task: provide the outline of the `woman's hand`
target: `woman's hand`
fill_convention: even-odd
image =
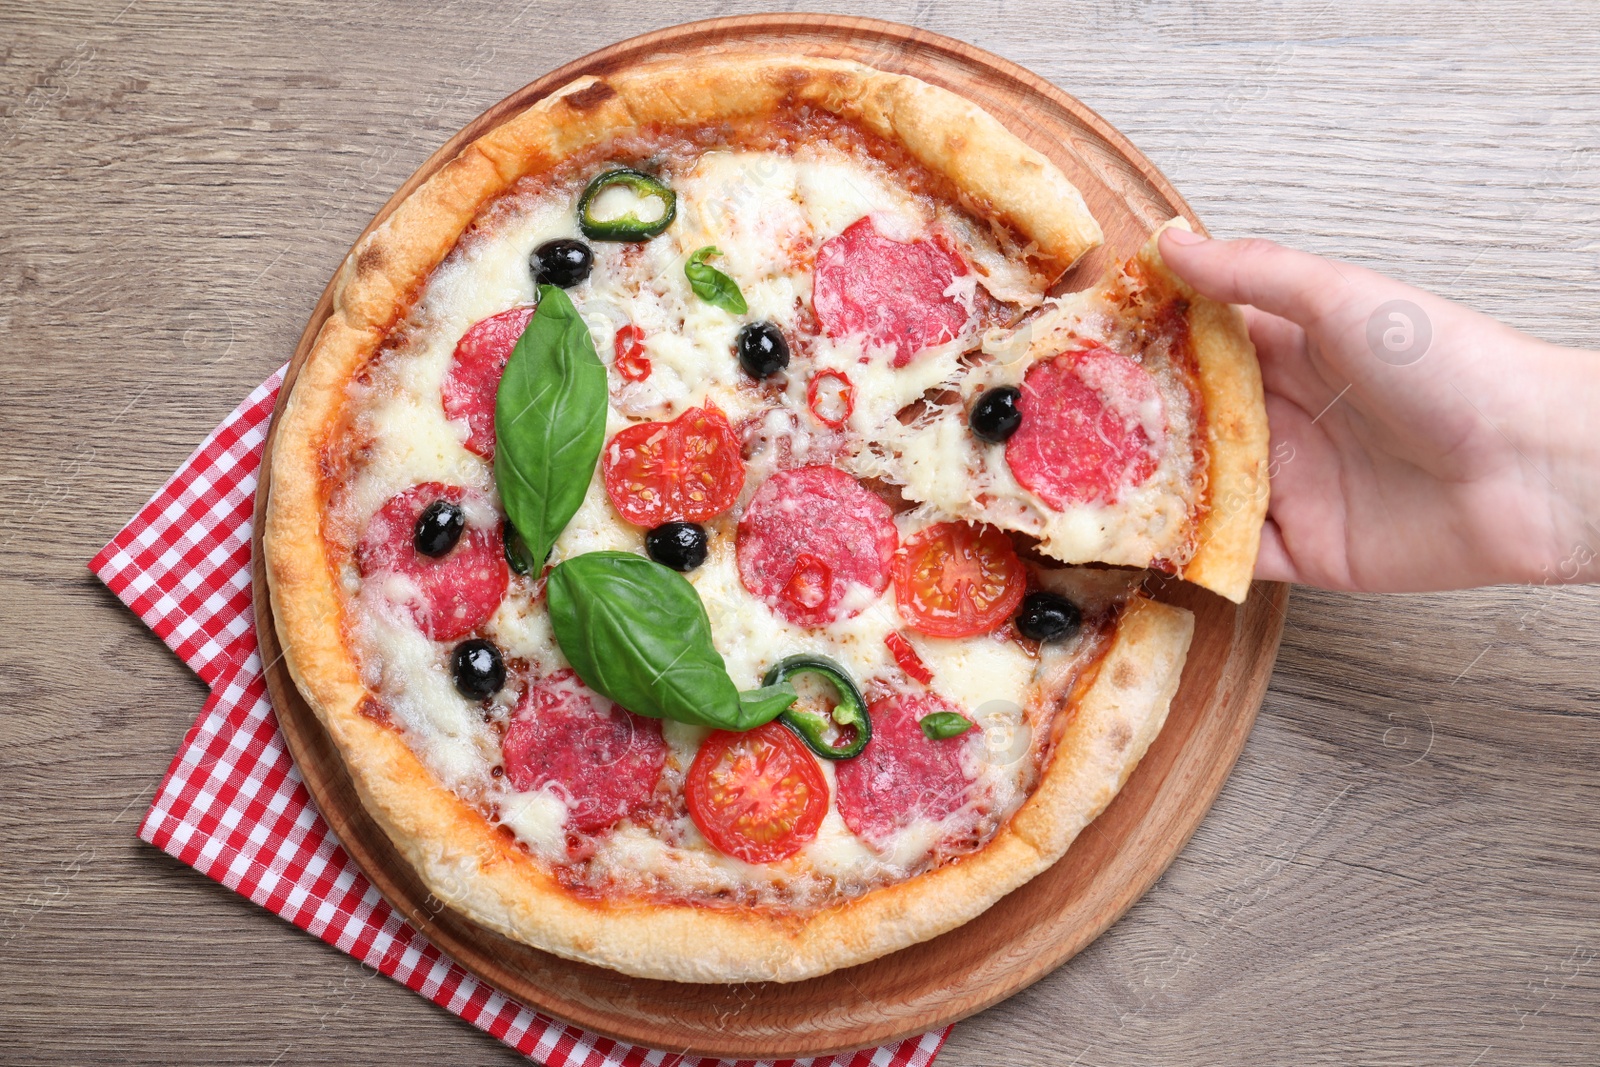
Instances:
[[[1159,250],[1170,267],[1208,298],[1242,305],[1260,358],[1273,444],[1272,493],[1256,576],[1354,591],[1415,591],[1515,582],[1595,580],[1600,574],[1600,482],[1600,355],[1545,344],[1480,314],[1372,272],[1261,241],[1214,241],[1169,228]]]

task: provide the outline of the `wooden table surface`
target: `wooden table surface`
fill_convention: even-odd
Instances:
[[[317,295],[367,218],[432,150],[481,109],[555,65],[648,28],[759,7],[688,0],[672,5],[348,1],[341,4],[0,0],[0,982],[0,1062],[264,1063],[516,1062],[498,1042],[135,839],[148,798],[204,698],[204,688],[84,567],[225,412],[287,357]],[[1188,848],[1140,904],[1084,954],[1022,995],[956,1027],[941,1064],[1596,1064],[1600,1044],[1600,591],[1552,587],[1395,598],[1294,591],[1280,661],[1261,717],[1228,786]],[[1600,19],[1587,3],[1422,4],[951,0],[856,3],[826,7],[903,21],[964,39],[1026,65],[1099,110],[1160,166],[1219,235],[1259,234],[1375,267],[1478,307],[1548,340],[1600,348]]]

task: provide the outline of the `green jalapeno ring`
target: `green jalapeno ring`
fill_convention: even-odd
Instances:
[[[790,706],[777,718],[799,737],[819,757],[831,760],[842,760],[855,757],[864,749],[871,737],[871,724],[865,701],[856,685],[841,665],[825,657],[800,654],[787,657],[772,667],[763,678],[763,686],[776,684],[798,674],[811,674],[828,681],[839,699],[830,716]],[[846,746],[836,747],[823,740],[830,718],[835,724],[852,728],[855,735]]]
[[[600,174],[589,183],[580,198],[577,209],[580,228],[584,235],[592,240],[617,241],[646,241],[664,232],[675,218],[676,198],[673,191],[653,176],[631,168],[618,168]],[[664,209],[660,219],[645,221],[630,213],[610,220],[597,220],[591,214],[592,203],[600,193],[614,185],[626,185],[638,195],[657,199],[662,202]]]

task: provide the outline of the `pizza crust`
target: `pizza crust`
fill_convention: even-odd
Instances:
[[[321,523],[331,488],[345,476],[332,443],[344,429],[347,388],[481,209],[521,177],[550,167],[580,150],[650,124],[698,124],[801,104],[823,108],[899,141],[929,168],[951,179],[980,212],[998,216],[1028,240],[1038,269],[1054,277],[1100,239],[1079,193],[1046,161],[969,102],[921,82],[834,60],[730,58],[714,62],[646,67],[603,81],[582,78],[472,143],[411,195],[351,253],[335,281],[332,311],[299,373],[276,430],[264,540],[271,601],[288,671],[342,754],[363,802],[437,897],[482,924],[554,953],[640,976],[695,982],[793,981],[870,960],[966,923],[1059,858],[1079,831],[1109,803],[1160,728],[1180,676],[1193,625],[1190,613],[1138,599],[1123,618],[1096,680],[1076,705],[1038,789],[988,845],[962,860],[806,917],[621,901],[591,902],[574,896],[463,801],[441,787],[384,717],[363,683],[348,641],[343,599]],[[1064,700],[1065,693],[1045,691],[1040,699]]]
[[[385,329],[397,319],[479,210],[524,175],[541,172],[588,148],[655,126],[696,126],[808,107],[824,110],[905,147],[921,164],[950,180],[976,214],[1000,220],[1021,235],[1045,285],[1103,239],[1078,190],[1047,160],[970,101],[914,78],[886,73],[847,61],[799,57],[777,59],[737,54],[713,60],[645,65],[605,79],[580,78],[474,141],[408,198],[352,252],[339,279],[335,309],[351,326]]]
[[[1037,790],[986,846],[966,858],[802,918],[755,910],[715,909],[650,902],[586,901],[573,896],[465,803],[440,788],[395,731],[355,711],[320,716],[341,751],[364,803],[439,901],[509,937],[559,955],[640,977],[685,982],[797,981],[862,963],[938,935],[970,921],[1058,860],[1076,837],[1115,797],[1161,728],[1179,681],[1193,629],[1193,615],[1181,609],[1138,598],[1128,606],[1090,687],[1055,722],[1065,724]],[[1065,700],[1066,680],[1042,687],[1037,698],[1048,706]]]
[[[1269,434],[1260,368],[1241,310],[1235,305],[1218,303],[1199,294],[1166,266],[1159,253],[1158,238],[1167,227],[1191,229],[1182,217],[1171,219],[1147,240],[1137,257],[1152,285],[1164,286],[1188,302],[1187,317],[1205,420],[1206,470],[1206,509],[1196,529],[1196,551],[1181,571],[1181,577],[1241,604],[1249,593],[1269,496],[1268,460]]]

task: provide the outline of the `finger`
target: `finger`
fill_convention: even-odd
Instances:
[[[1265,398],[1271,434],[1270,492],[1267,519],[1273,533],[1270,540],[1264,535],[1263,544],[1268,566],[1285,580],[1327,588],[1350,588],[1344,467],[1340,449],[1328,432],[1329,423],[1316,414],[1277,395]]]
[[[1173,226],[1162,233],[1159,248],[1164,262],[1205,297],[1221,302],[1250,305],[1304,327],[1312,325],[1349,285],[1333,261],[1258,239],[1226,241],[1208,239]]]
[[[1264,522],[1254,573],[1256,580],[1294,582],[1298,581],[1297,571],[1289,555],[1280,529],[1275,521],[1269,518]]]
[[[1325,407],[1343,385],[1332,386],[1310,359],[1305,331],[1292,322],[1248,306],[1243,309],[1252,342],[1256,349],[1265,393],[1284,397],[1300,407],[1316,411]]]
[[[1290,321],[1248,305],[1240,307],[1249,335],[1258,348],[1265,344],[1274,347],[1299,347],[1304,345],[1304,330]]]
[[[1292,372],[1306,364],[1308,349],[1304,330],[1287,320],[1249,306],[1242,307],[1249,336],[1265,376],[1274,371]]]

